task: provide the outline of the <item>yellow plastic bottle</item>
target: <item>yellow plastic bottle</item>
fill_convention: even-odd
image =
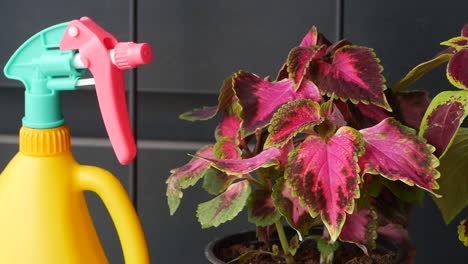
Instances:
[[[126,108],[123,85],[123,70],[110,59],[113,53],[123,54],[128,43],[119,48],[115,38],[98,26],[89,17],[45,29],[29,39],[15,53],[7,64],[4,70],[6,77],[22,81],[26,88],[25,97],[25,114],[19,136],[19,150],[0,175],[0,264],[104,264],[109,262],[101,245],[88,210],[83,191],[94,191],[103,201],[108,210],[115,225],[120,240],[126,264],[148,264],[149,260],[144,234],[134,208],[125,190],[114,176],[106,170],[97,167],[80,165],[73,157],[70,144],[70,132],[64,121],[61,110],[59,91],[74,90],[79,85],[79,81],[86,68],[90,70],[95,79],[100,107],[111,142],[121,163],[129,163],[136,155],[136,147],[130,129]],[[68,46],[77,44],[76,49],[66,50]],[[116,60],[121,62],[126,58],[120,57]],[[151,56],[146,49],[144,56]],[[114,49],[112,53],[107,50]]]
[[[34,129],[22,127],[20,133],[20,150],[7,166],[0,176],[0,212],[4,212],[0,218],[0,263],[31,264],[29,263],[46,264],[64,263],[71,264],[103,264],[108,262],[93,225],[85,200],[83,191],[92,191],[101,197],[115,224],[122,245],[125,262],[137,264],[149,263],[144,236],[138,218],[125,190],[112,174],[98,167],[81,165],[76,162],[70,150],[70,133],[66,125],[51,129]]]

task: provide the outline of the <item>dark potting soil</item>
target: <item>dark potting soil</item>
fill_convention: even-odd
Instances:
[[[393,264],[397,255],[393,252],[373,252],[368,256],[363,253],[356,245],[342,243],[339,249],[335,252],[334,263],[341,264]],[[227,263],[243,254],[253,250],[271,251],[267,245],[256,242],[250,243],[240,243],[232,245],[226,248],[219,249],[217,256],[219,258]],[[303,243],[294,257],[297,264],[320,264],[320,255],[316,248],[316,242],[311,240]],[[264,253],[256,255],[248,261],[242,263],[257,264],[286,264],[285,260],[280,256],[275,256],[271,254]],[[278,248],[281,245],[277,244]]]

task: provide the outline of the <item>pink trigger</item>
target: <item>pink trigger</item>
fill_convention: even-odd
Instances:
[[[70,22],[61,41],[60,46],[60,50],[79,50],[82,60],[94,77],[97,96],[103,120],[112,145],[118,159],[121,164],[128,164],[133,160],[136,154],[136,146],[129,120],[125,95],[124,82],[124,73],[121,69],[126,67],[119,68],[112,63],[109,50],[114,49],[119,43],[115,37],[100,27],[93,21],[90,18],[84,17],[79,20],[74,20]],[[149,62],[151,58],[144,58],[139,61]],[[134,59],[136,55],[132,55],[130,63],[139,59]],[[147,47],[145,47],[145,54],[152,50]],[[134,62],[132,66],[136,66]]]

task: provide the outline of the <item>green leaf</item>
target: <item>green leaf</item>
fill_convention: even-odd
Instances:
[[[440,93],[433,99],[424,116],[420,126],[419,135],[425,138],[429,144],[436,148],[435,155],[439,157],[442,157],[451,144],[461,124],[468,114],[468,91],[445,91]]]
[[[382,184],[386,186],[391,192],[401,200],[408,203],[417,203],[421,204],[423,203],[424,195],[425,194],[423,190],[418,188],[413,187],[398,181],[393,181],[380,177]]]
[[[209,193],[213,195],[217,195],[225,191],[238,177],[226,174],[216,169],[212,168],[212,169],[208,171],[205,175],[203,179],[203,183],[202,187]]]
[[[181,167],[171,170],[172,175],[166,180],[167,186],[166,194],[168,199],[168,203],[171,215],[173,215],[177,209],[180,204],[180,201],[183,195],[181,190],[192,186],[198,182],[198,180],[205,176],[207,174],[214,173],[213,168],[211,168],[209,162],[197,158],[193,158],[185,165]],[[209,145],[200,149],[197,153],[197,155],[203,155],[213,157],[213,146]]]
[[[364,209],[366,209],[372,206],[372,200],[380,195],[383,186],[380,180],[383,177],[380,177],[368,174],[366,174],[362,177],[364,182],[360,184],[360,196],[358,200],[357,201],[357,210],[360,211]]]
[[[249,198],[247,203],[248,211],[248,221],[258,226],[266,227],[273,224],[281,218],[281,215],[278,210],[275,206],[272,199],[271,190],[258,189],[251,194]]]
[[[240,213],[243,209],[251,192],[251,188],[248,181],[244,180],[245,181],[240,181],[231,185],[225,192],[211,200],[198,205],[197,213],[197,217],[203,228],[216,227],[225,222],[231,220]]]
[[[440,161],[440,167],[438,168],[441,173],[439,180],[440,189],[439,192],[443,198],[433,199],[439,208],[446,224],[450,223],[458,213],[460,213],[468,204],[468,179],[467,175],[468,167],[468,128],[461,127],[454,140],[452,145]]]
[[[458,231],[459,239],[463,244],[466,247],[468,247],[468,223],[467,219],[465,219],[461,221],[458,227]]]
[[[293,256],[295,256],[300,246],[300,243],[298,234],[295,234],[291,239],[289,243],[289,247],[288,249],[289,253]]]
[[[454,55],[451,53],[443,53],[430,60],[422,63],[418,65],[408,72],[405,77],[392,87],[393,92],[399,92],[403,88],[411,84],[419,79],[423,76],[428,72],[435,68],[443,63],[447,62]]]
[[[333,259],[334,253],[339,247],[339,243],[338,241],[332,242],[327,240],[323,238],[320,238],[317,242],[317,246],[319,253],[320,251],[321,258],[324,262],[323,263],[333,263]]]

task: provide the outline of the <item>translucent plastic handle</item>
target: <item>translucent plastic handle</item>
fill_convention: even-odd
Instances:
[[[109,172],[100,168],[92,166],[80,166],[78,173],[78,184],[81,189],[94,192],[101,198],[108,210],[115,225],[121,244],[125,261],[126,264],[146,264],[150,263],[144,234],[137,215],[129,198],[125,190],[117,179]]]

